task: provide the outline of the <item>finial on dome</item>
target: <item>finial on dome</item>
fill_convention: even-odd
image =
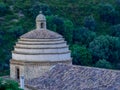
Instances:
[[[45,30],[46,28],[46,18],[42,13],[42,11],[39,11],[39,14],[36,18],[36,26],[37,30]]]
[[[39,11],[39,14],[42,14],[42,11]]]

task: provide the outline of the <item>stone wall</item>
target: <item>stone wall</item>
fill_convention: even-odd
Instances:
[[[20,73],[19,77],[20,76],[24,75],[24,69],[25,69],[23,65],[19,65],[18,63],[18,65],[12,64],[10,64],[10,77],[13,79],[17,79],[16,76],[16,68],[19,68],[20,72]]]
[[[25,79],[27,80],[39,77],[40,76],[44,73],[49,70],[50,66],[42,66],[35,64],[31,65],[27,65],[27,63],[25,66],[21,65],[11,64],[10,67],[10,77],[14,79],[18,79],[16,77],[16,70],[14,69],[19,68],[20,72],[20,76],[24,75]]]
[[[40,66],[39,64],[37,65],[33,65],[35,64],[31,65],[26,65],[25,68],[25,72],[24,70],[25,75],[25,79],[29,80],[35,78],[36,78],[42,75],[47,71],[48,71],[51,66],[50,65],[46,66],[48,65],[44,66]]]
[[[13,60],[11,60],[10,65],[10,77],[14,79],[16,79],[16,70],[14,69],[19,68],[20,70],[20,76],[23,75],[24,75],[25,79],[28,80],[39,77],[42,75],[51,68],[53,68],[51,67],[57,64],[57,63],[61,63],[72,64],[71,60],[62,62],[28,62]]]

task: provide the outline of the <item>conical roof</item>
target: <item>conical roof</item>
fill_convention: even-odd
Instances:
[[[21,36],[20,38],[34,39],[54,39],[61,38],[63,37],[59,34],[55,32],[48,30],[33,30]]]

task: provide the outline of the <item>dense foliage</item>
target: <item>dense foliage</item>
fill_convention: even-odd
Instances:
[[[91,65],[92,63],[92,58],[90,53],[85,46],[76,45],[74,44],[71,48],[72,52],[73,62],[73,64],[80,65]]]
[[[104,35],[100,36],[96,38],[89,44],[89,48],[91,53],[93,57],[93,59],[95,62],[100,59],[104,59],[108,61],[113,64],[119,64],[120,62],[120,40],[118,37],[106,36],[102,36]]]
[[[47,25],[48,29],[52,30],[59,33],[63,35],[70,46],[70,48],[72,51],[73,60],[73,64],[93,66],[107,68],[119,69],[120,63],[120,43],[119,45],[120,39],[120,0],[86,0],[88,1],[82,0],[31,0],[0,0],[0,71],[4,70],[9,69],[9,61],[11,57],[11,51],[13,50],[13,46],[18,38],[19,38],[19,36],[35,28],[35,18],[41,9],[47,18]]]
[[[91,41],[94,41],[92,40],[96,37],[96,33],[91,31],[84,27],[80,27],[82,28],[76,29],[74,30],[73,35],[73,42],[79,44],[88,46]]]
[[[120,37],[120,24],[119,24],[112,26],[110,29],[110,34],[111,36]]]
[[[20,89],[18,83],[12,80],[8,80],[0,78],[0,90],[21,90],[23,89]]]
[[[110,69],[113,68],[112,64],[104,59],[101,60],[100,58],[100,60],[96,62],[95,66],[101,68],[106,68]]]

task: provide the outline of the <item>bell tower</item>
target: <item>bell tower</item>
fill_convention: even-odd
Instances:
[[[42,11],[40,11],[38,16],[36,18],[36,29],[39,30],[46,30],[46,18],[42,13]]]

